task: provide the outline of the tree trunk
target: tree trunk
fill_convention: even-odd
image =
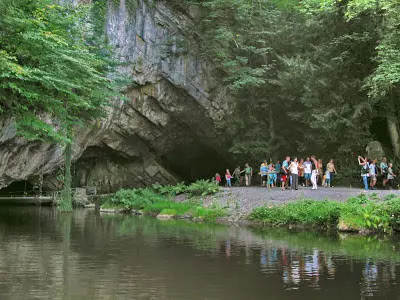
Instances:
[[[399,130],[398,121],[393,111],[389,111],[391,112],[388,112],[387,120],[387,124],[392,144],[393,152],[395,156],[396,157],[400,157],[400,137]]]
[[[71,175],[71,171],[72,149],[72,142],[67,142],[65,150],[65,169],[64,184],[64,188],[62,194],[62,200],[61,198],[59,209],[64,212],[68,212],[72,211],[72,191],[71,186],[72,180]],[[71,134],[69,134],[69,138],[71,141]]]
[[[389,106],[387,110],[387,124],[390,137],[392,145],[393,152],[395,157],[400,157],[400,138],[399,129],[398,110],[396,106],[396,102],[400,96],[399,94],[399,96],[394,92],[388,100],[388,104]]]
[[[274,140],[276,136],[275,133],[275,129],[273,117],[273,113],[272,106],[270,106],[269,111],[269,128],[270,136],[271,140]]]

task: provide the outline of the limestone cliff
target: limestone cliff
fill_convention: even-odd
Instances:
[[[212,75],[212,69],[198,57],[196,42],[190,36],[191,15],[187,12],[179,12],[171,7],[167,1],[123,0],[109,0],[107,4],[105,31],[109,41],[115,50],[115,55],[123,64],[118,71],[132,79],[132,84],[127,87],[127,101],[123,103],[114,103],[106,119],[78,132],[73,146],[75,183],[79,186],[95,185],[104,190],[114,190],[121,187],[144,185],[156,182],[168,183],[183,179],[194,179],[200,176],[209,175],[210,170],[206,165],[219,164],[223,155],[221,144],[221,135],[216,129],[228,110],[228,104]],[[11,120],[3,120],[1,124],[0,141],[0,187],[4,187],[15,181],[29,180],[34,182],[40,174],[45,174],[46,185],[54,187],[56,171],[63,165],[63,149],[58,146],[41,143],[28,142],[16,137]]]

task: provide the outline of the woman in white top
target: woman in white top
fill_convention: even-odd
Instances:
[[[312,171],[311,177],[312,189],[315,190],[317,189],[317,178],[318,174],[319,166],[318,162],[315,156],[313,155],[312,154],[311,159],[314,164],[314,168],[315,167]]]
[[[292,180],[291,183],[292,183],[291,188],[297,190],[298,190],[298,168],[299,166],[297,157],[295,157],[293,161],[291,163],[289,167],[289,168],[291,175]]]

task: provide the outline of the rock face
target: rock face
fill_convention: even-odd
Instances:
[[[74,159],[73,171],[77,186],[97,186],[100,191],[109,191],[124,187],[147,185],[155,182],[168,183],[210,175],[210,166],[218,167],[222,165],[225,151],[221,145],[221,135],[216,129],[222,122],[228,111],[228,103],[212,74],[211,68],[199,58],[198,48],[190,35],[191,17],[189,13],[175,11],[166,1],[124,0],[108,0],[105,29],[109,41],[115,50],[115,55],[123,64],[118,70],[133,82],[127,89],[127,101],[113,104],[106,119],[87,128],[79,130],[73,145]],[[63,150],[60,146],[29,142],[16,137],[11,120],[6,120],[1,123],[0,142],[0,189],[15,181],[29,180],[34,182],[38,176],[45,173],[44,182],[49,187],[56,188],[56,172],[63,163]]]

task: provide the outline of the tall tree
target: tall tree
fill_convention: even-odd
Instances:
[[[92,32],[89,5],[58,5],[50,0],[18,0],[12,1],[0,0],[0,113],[5,117],[14,117],[19,134],[30,139],[61,143],[65,144],[65,180],[62,206],[62,210],[71,210],[71,178],[70,167],[73,136],[73,127],[103,116],[110,97],[113,93],[113,86],[106,76],[108,70],[108,60],[94,51],[97,46],[90,44]]]

